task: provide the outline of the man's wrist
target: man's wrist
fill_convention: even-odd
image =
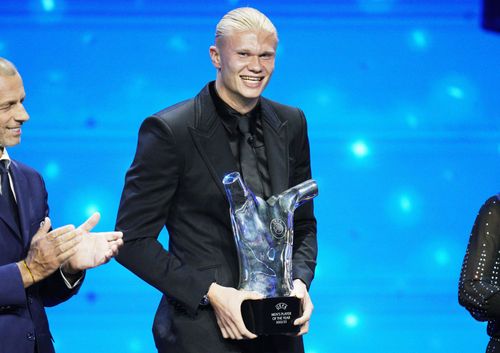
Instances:
[[[215,284],[216,286],[216,282],[212,282],[208,289],[206,294],[204,295],[200,301],[200,305],[203,306],[208,306],[210,304],[210,300],[209,296],[210,290]]]
[[[306,288],[308,287],[307,283],[301,278],[298,277],[293,279],[294,285],[296,281],[300,281]]]
[[[20,273],[24,288],[26,288],[34,284],[35,282],[34,276],[24,260],[22,260],[16,263],[16,264]]]

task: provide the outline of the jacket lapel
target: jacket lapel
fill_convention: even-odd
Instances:
[[[22,239],[24,244],[28,244],[30,240],[29,227],[30,204],[29,199],[30,195],[28,182],[25,176],[21,171],[15,161],[12,161],[11,166],[11,170],[13,182],[19,214],[20,223]]]
[[[289,174],[289,165],[288,161],[289,157],[287,133],[287,121],[281,121],[270,104],[265,98],[261,98],[262,119],[264,139],[268,168],[270,175],[272,187],[272,194],[277,195],[288,188]]]
[[[0,219],[4,221],[7,226],[11,229],[13,234],[15,234],[20,240],[21,236],[19,233],[19,228],[16,223],[16,221],[14,217],[11,213],[12,213],[9,206],[5,203],[3,199],[0,199]]]
[[[189,128],[190,132],[195,144],[211,175],[223,196],[226,197],[226,193],[222,181],[225,175],[238,170],[235,159],[231,151],[228,139],[227,134],[215,110],[207,85],[195,98],[195,126]]]

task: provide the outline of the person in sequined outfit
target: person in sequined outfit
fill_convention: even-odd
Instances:
[[[485,353],[500,352],[500,285],[499,281],[500,263],[500,193],[489,198],[481,208],[477,216],[471,233],[469,242],[463,263],[459,284],[459,303],[467,309],[477,321],[488,321],[487,334],[491,337]]]

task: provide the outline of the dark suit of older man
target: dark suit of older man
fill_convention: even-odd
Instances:
[[[122,234],[117,232],[89,233],[99,220],[100,216],[96,213],[77,229],[70,225],[51,230],[51,223],[48,217],[47,193],[42,178],[36,171],[21,163],[10,159],[6,147],[15,146],[21,142],[22,126],[29,118],[23,104],[25,97],[24,85],[21,77],[12,63],[4,58],[0,58],[0,353],[54,353],[52,339],[44,307],[58,304],[66,300],[77,292],[82,282],[83,271],[100,265],[108,261],[115,255],[122,244]]]
[[[40,223],[48,216],[47,194],[44,183],[40,175],[33,169],[17,161],[10,161],[10,171],[16,196],[19,213],[20,228],[11,213],[5,208],[5,204],[0,200],[0,343],[0,353],[34,353],[37,344],[37,352],[44,353],[54,352],[51,335],[44,307],[56,305],[68,299],[77,292],[82,282],[72,289],[67,288],[60,271],[54,272],[51,276],[25,289],[16,262],[26,257],[32,239],[40,227]]]

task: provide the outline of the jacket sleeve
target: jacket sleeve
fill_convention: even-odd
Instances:
[[[43,302],[44,306],[49,307],[57,305],[67,300],[73,296],[73,295],[77,294],[83,282],[84,278],[82,278],[76,286],[72,288],[68,288],[63,278],[59,269],[51,275],[39,283],[40,287],[39,288],[40,292]]]
[[[77,286],[71,289],[67,287],[62,277],[59,269],[58,269],[48,277],[36,284],[44,305],[49,307],[57,305],[67,300],[78,292],[83,282],[83,277],[80,281]],[[44,217],[49,217],[48,196],[43,178],[37,173],[40,185],[35,190],[41,190],[43,196],[39,197],[43,200],[42,204]]]
[[[499,281],[500,263],[500,203],[499,194],[487,200],[480,210],[473,227],[466,253],[464,259],[459,284],[459,303],[467,309],[476,320],[483,321],[500,320],[500,285]]]
[[[21,274],[16,263],[8,263],[10,264],[0,265],[0,313],[5,310],[9,310],[13,307],[26,305],[26,295],[21,276]]]
[[[54,272],[51,276],[25,289],[22,280],[21,274],[16,263],[11,263],[0,266],[0,311],[11,309],[16,306],[26,306],[27,292],[35,290],[40,294],[45,306],[50,306],[58,304],[72,296],[78,290],[79,286],[72,289],[67,288],[61,276],[59,271]],[[35,214],[41,219],[48,216],[49,210],[47,201],[48,197],[44,182],[41,176],[33,170],[29,175],[30,177],[29,189],[23,191],[32,195],[32,199],[35,201],[32,205]],[[34,234],[29,235],[34,237]]]
[[[20,272],[16,263],[12,263],[0,266],[0,295],[0,313],[3,311],[8,311],[16,307],[22,307],[26,306],[26,291],[23,284]],[[44,306],[53,306],[67,300],[73,295],[77,293],[83,281],[81,280],[77,286],[71,289],[67,287],[62,278],[59,269],[50,276],[34,285],[38,287],[39,292],[43,301]]]
[[[117,218],[116,229],[124,234],[124,245],[116,259],[120,263],[142,279],[162,292],[184,304],[188,312],[195,313],[198,308],[201,299],[214,279],[183,263],[171,253],[165,250],[157,239],[161,230],[165,226],[179,180],[179,176],[182,170],[183,162],[182,156],[177,150],[175,137],[170,128],[164,120],[154,116],[145,120],[140,128],[137,148],[134,160],[126,175],[125,184],[122,195]]]
[[[313,279],[316,265],[317,251],[317,234],[316,219],[314,215],[314,211],[313,200],[305,203],[295,211],[294,220],[294,238],[293,261],[293,278],[302,280],[306,285],[309,288]],[[295,154],[292,181],[292,187],[311,178],[310,154],[306,120],[303,112],[299,110],[300,120],[300,129],[295,139],[294,138],[292,148]]]

